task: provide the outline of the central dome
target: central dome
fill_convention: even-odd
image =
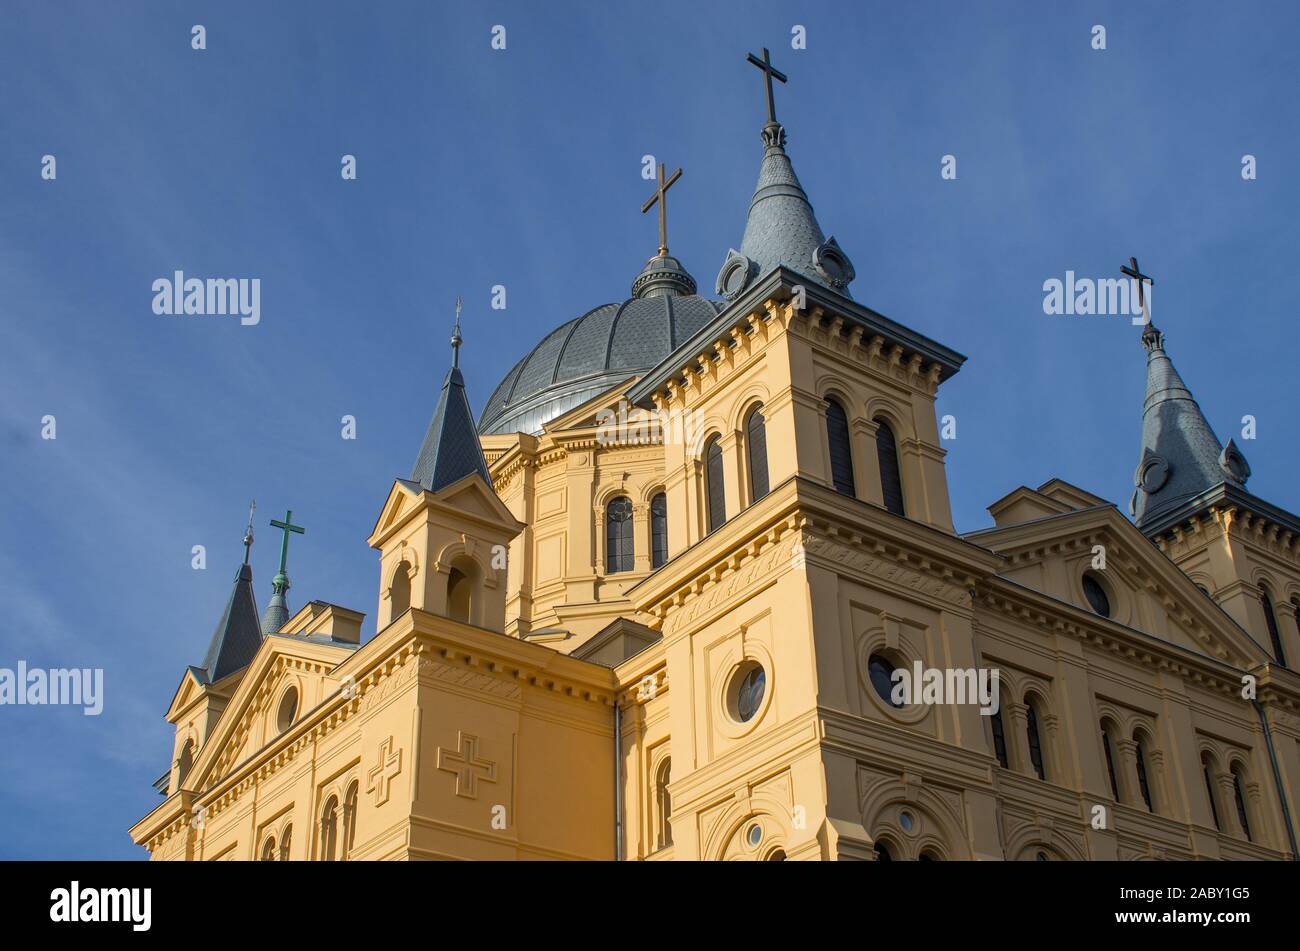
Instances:
[[[604,304],[554,330],[516,364],[493,392],[477,423],[480,434],[541,433],[544,424],[627,379],[651,369],[715,317],[724,305],[694,294],[654,293],[638,287],[639,295],[620,304]],[[661,257],[655,270],[663,270]]]

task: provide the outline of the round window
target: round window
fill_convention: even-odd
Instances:
[[[761,826],[757,823],[753,823],[748,829],[746,835],[746,840],[750,847],[756,847],[761,843],[763,835]]]
[[[1085,574],[1082,579],[1082,585],[1085,596],[1094,612],[1103,617],[1109,618],[1111,614],[1111,608],[1110,601],[1105,589],[1095,575],[1090,572]]]
[[[901,828],[906,832],[911,832],[914,826],[914,821],[912,815],[906,811],[902,811],[899,816],[899,823]]]
[[[296,717],[298,698],[296,688],[291,687],[282,697],[277,714],[277,727],[279,732],[283,733],[291,727]]]
[[[733,713],[740,722],[747,723],[757,715],[765,696],[766,676],[763,667],[756,662],[750,661],[741,666],[733,678]]]
[[[892,676],[896,668],[888,659],[879,654],[872,654],[868,661],[869,677],[872,685],[881,699],[891,706],[898,708],[903,705],[894,701]]]

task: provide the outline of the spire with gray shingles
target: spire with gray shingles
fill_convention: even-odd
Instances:
[[[1142,342],[1147,351],[1147,381],[1143,415],[1142,454],[1135,476],[1135,488],[1130,510],[1139,529],[1160,515],[1220,484],[1243,486],[1250,473],[1244,458],[1231,438],[1226,448],[1220,443],[1191,393],[1179,375],[1165,349],[1164,335],[1152,324],[1148,324],[1142,335]]]
[[[255,655],[263,639],[253,592],[251,567],[246,561],[240,568],[223,614],[214,632],[206,655],[200,669],[207,683],[214,683],[247,666]]]
[[[853,266],[833,237],[826,238],[815,216],[812,206],[797,177],[785,148],[786,136],[784,128],[775,118],[771,88],[772,75],[785,83],[784,75],[771,72],[765,49],[763,62],[751,55],[750,61],[768,73],[768,120],[760,132],[764,148],[757,186],[750,205],[740,251],[730,250],[717,281],[717,291],[733,300],[756,278],[778,266],[783,266],[818,284],[850,297],[847,287],[855,277]]]
[[[460,301],[458,297],[456,327],[451,340],[453,351],[453,364],[444,380],[437,404],[411,474],[411,480],[420,484],[425,490],[435,492],[476,471],[491,488],[492,482],[473,419],[462,376],[458,366],[458,353],[462,340],[459,323]]]

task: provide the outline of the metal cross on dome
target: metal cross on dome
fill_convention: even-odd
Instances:
[[[775,79],[784,84],[788,81],[787,76],[771,65],[768,48],[762,48],[762,56],[761,60],[752,53],[748,54],[747,61],[762,70],[765,75],[766,98],[768,113],[768,124],[776,124],[772,80]]]
[[[1128,266],[1121,266],[1121,272],[1132,278],[1137,284],[1139,305],[1145,313],[1145,301],[1144,284],[1154,284],[1153,278],[1141,273],[1136,257],[1131,257]]]
[[[270,523],[272,527],[283,529],[282,547],[278,572],[275,581],[278,581],[283,578],[287,580],[285,573],[287,561],[287,552],[290,533],[304,534],[306,528],[292,524],[292,510],[287,510],[284,521],[272,519]]]
[[[658,203],[659,210],[659,244],[658,255],[663,256],[668,254],[666,215],[666,197],[668,189],[683,175],[680,167],[665,181],[666,166],[659,162],[657,173],[657,187],[655,192],[643,205],[641,210],[643,214],[647,212]]]

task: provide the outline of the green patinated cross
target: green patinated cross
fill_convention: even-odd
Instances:
[[[269,525],[283,530],[283,536],[279,567],[277,577],[284,576],[287,562],[287,552],[290,533],[304,534],[306,528],[292,524],[292,510],[287,510],[284,522],[272,519]]]

